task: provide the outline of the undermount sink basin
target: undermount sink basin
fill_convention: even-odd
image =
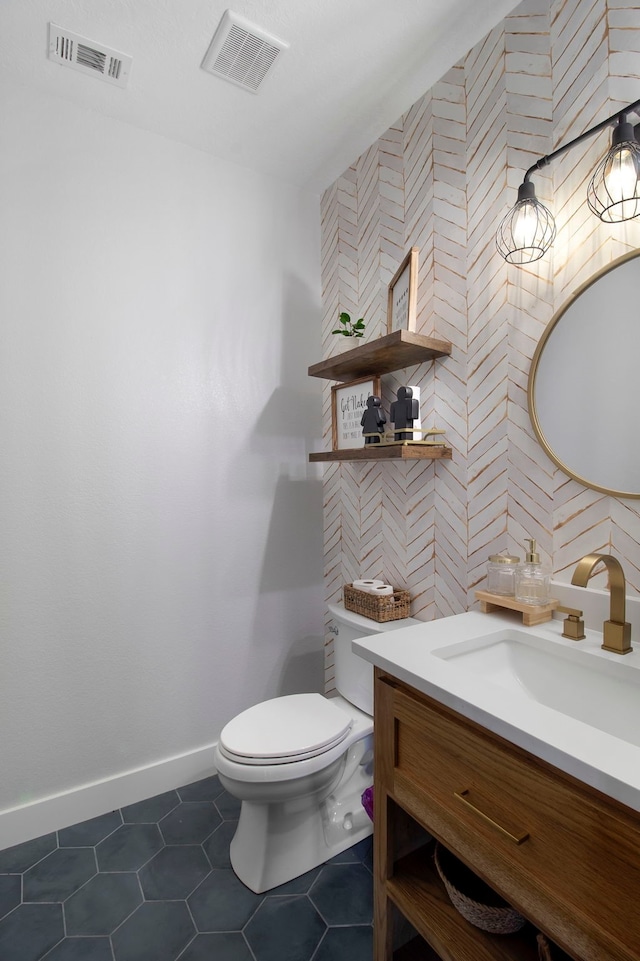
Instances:
[[[640,672],[629,665],[618,663],[576,646],[565,646],[530,632],[507,629],[431,650],[432,654],[477,680],[479,684],[488,684],[515,693],[636,746],[640,746]]]

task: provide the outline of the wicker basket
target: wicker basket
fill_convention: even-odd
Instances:
[[[345,584],[344,589],[344,605],[346,609],[352,611],[379,622],[386,622],[409,617],[411,597],[409,591],[395,590],[393,594],[387,595],[375,595],[353,588],[353,584]]]
[[[509,905],[486,884],[444,847],[436,843],[434,855],[435,866],[442,880],[453,905],[465,919],[475,926],[485,931],[496,934],[511,934],[521,929],[526,923],[526,919]]]

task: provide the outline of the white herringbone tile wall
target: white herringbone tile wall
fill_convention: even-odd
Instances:
[[[511,205],[528,166],[640,96],[640,7],[626,0],[525,0],[372,146],[322,196],[323,348],[325,358],[351,346],[349,340],[331,335],[340,309],[366,318],[368,340],[386,333],[386,287],[411,245],[420,247],[417,332],[451,341],[452,356],[383,377],[383,406],[386,412],[400,384],[418,384],[421,389],[423,426],[444,428],[454,456],[451,462],[343,463],[324,467],[326,601],[339,600],[343,584],[357,577],[379,577],[413,593],[412,615],[425,620],[465,611],[474,605],[474,590],[484,578],[488,554],[506,549],[523,556],[525,537],[536,537],[542,556],[559,580],[569,580],[577,560],[590,551],[610,551],[622,559],[630,595],[640,594],[640,501],[617,499],[583,487],[556,468],[536,442],[527,410],[527,383],[532,354],[547,323],[581,282],[626,250],[640,247],[640,225],[634,222],[607,229],[585,207],[586,181],[606,144],[606,134],[586,141],[535,176],[537,196],[553,208],[559,230],[551,255],[525,269],[507,265],[495,251],[494,236],[497,223]],[[330,387],[324,389],[324,440],[331,447]],[[327,690],[333,687],[331,635],[327,634]]]

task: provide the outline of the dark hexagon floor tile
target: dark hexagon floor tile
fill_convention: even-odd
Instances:
[[[355,961],[371,961],[373,954],[373,929],[371,925],[337,927],[329,928],[312,960],[314,961]]]
[[[326,925],[307,896],[293,897],[266,897],[244,930],[244,934],[257,961],[309,961],[326,930]]]
[[[237,828],[237,821],[223,821],[203,843],[203,847],[210,862],[212,868],[231,868],[229,847]]]
[[[0,918],[4,917],[7,913],[17,907],[21,902],[21,880],[19,875],[0,875]]]
[[[0,874],[19,874],[31,867],[57,847],[56,832],[22,843],[0,851]]]
[[[19,906],[0,923],[0,958],[4,961],[38,961],[64,937],[62,906],[58,904],[29,904]]]
[[[224,790],[216,774],[178,789],[178,793],[182,801],[214,801],[219,794]]]
[[[194,936],[195,932],[185,901],[167,901],[165,902],[145,902],[112,936],[113,951],[116,961],[175,961],[179,954]]]
[[[106,838],[122,824],[122,819],[119,811],[113,811],[58,831],[58,840],[61,847],[90,847],[94,846]]]
[[[159,827],[166,844],[200,844],[221,824],[221,818],[217,810],[211,802],[183,802],[159,822]]]
[[[124,807],[121,812],[125,823],[155,823],[165,816],[181,802],[177,791],[173,790]]]
[[[213,870],[190,897],[188,903],[199,932],[223,932],[240,931],[262,902],[263,896],[255,894],[242,884],[231,870]]]
[[[156,824],[124,824],[96,847],[99,870],[103,872],[114,871],[134,871],[139,869],[164,846],[162,837]]]
[[[24,902],[47,901],[64,901],[97,873],[97,869],[94,851],[92,848],[62,848],[54,851],[25,873],[23,877],[23,898]]]
[[[320,873],[321,867],[317,867],[308,872],[281,885],[268,891],[268,896],[278,896],[307,894]]]
[[[244,938],[241,933],[220,933],[218,934],[199,934],[189,945],[185,951],[180,957],[179,961],[254,961],[253,955],[250,951]]]
[[[240,815],[241,801],[224,790],[215,800],[215,806],[224,820],[238,820]]]
[[[356,844],[353,849],[358,859],[371,871],[373,870],[373,837],[369,836]]]
[[[186,899],[210,871],[210,866],[201,845],[166,846],[140,870],[139,877],[145,899],[145,901]]]
[[[330,864],[359,863],[360,859],[356,855],[352,847],[350,847],[331,858],[327,863]]]
[[[131,873],[120,873],[116,874],[98,874],[64,904],[67,934],[71,936],[98,936],[111,934],[142,902],[142,895],[136,874]]]
[[[330,859],[329,864],[352,863],[363,863],[368,866],[372,866],[373,837],[369,836]]]
[[[106,937],[67,937],[56,946],[46,957],[46,961],[113,961],[110,939]]]
[[[364,925],[372,923],[373,907],[373,879],[371,874],[362,863],[355,864],[328,864],[323,867],[317,880],[309,891],[309,896],[328,925]]]

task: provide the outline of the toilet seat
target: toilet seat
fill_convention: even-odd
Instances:
[[[354,719],[332,701],[319,694],[299,694],[280,697],[262,702],[244,711],[229,722],[222,730],[218,745],[221,753],[230,760],[247,765],[271,765],[284,764],[312,758],[325,753],[346,739]]]

